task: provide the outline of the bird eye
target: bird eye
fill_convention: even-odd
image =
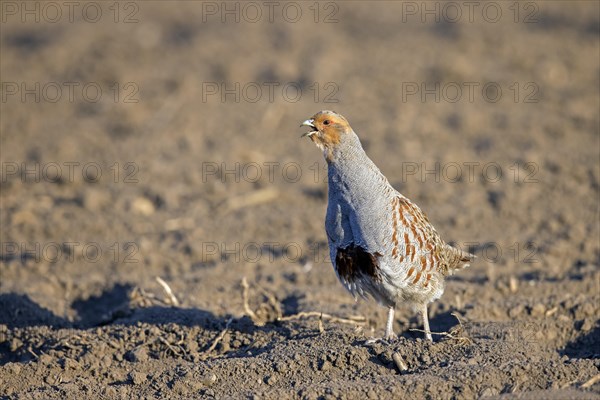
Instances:
[[[325,125],[329,125],[330,124],[330,120],[326,120],[322,123]]]

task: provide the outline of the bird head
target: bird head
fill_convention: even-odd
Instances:
[[[302,137],[308,137],[322,150],[327,153],[331,153],[334,147],[338,145],[344,140],[344,136],[348,135],[353,131],[345,117],[333,111],[324,110],[317,113],[313,116],[302,123],[300,126],[306,126],[311,129],[302,135]]]

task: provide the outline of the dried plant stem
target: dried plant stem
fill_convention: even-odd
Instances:
[[[256,314],[254,312],[250,307],[248,303],[248,294],[249,286],[246,277],[243,277],[241,283],[242,287],[242,291],[243,305],[245,313],[253,320],[256,320],[257,318]]]
[[[581,385],[582,388],[587,388],[592,386],[598,382],[600,381],[600,374],[597,374],[586,382]]]
[[[172,305],[177,306],[179,306],[179,302],[169,285],[161,278],[157,276],[155,279],[160,284],[167,295]]]
[[[345,324],[361,325],[365,325],[367,321],[365,317],[361,316],[351,316],[347,318],[336,317],[331,315],[320,312],[312,311],[307,312],[302,312],[288,316],[278,318],[278,321],[287,321],[305,318],[314,317],[318,317],[322,320],[328,320],[331,322],[335,322]]]
[[[226,334],[233,319],[234,318],[229,318],[224,329],[223,329],[215,339],[211,345],[204,353],[207,354],[213,351]]]

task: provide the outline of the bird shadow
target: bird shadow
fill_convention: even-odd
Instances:
[[[9,329],[22,328],[40,326],[50,326],[54,328],[62,328],[70,326],[70,322],[56,315],[51,311],[35,303],[27,294],[5,293],[0,295],[0,325],[4,325]]]
[[[558,354],[565,355],[571,358],[586,359],[600,359],[600,325],[597,321],[595,328],[588,333],[580,335],[574,340],[568,343]]]
[[[209,311],[196,308],[186,308],[157,305],[130,308],[130,293],[133,286],[117,284],[96,296],[75,301],[70,305],[77,314],[73,321],[66,319],[39,305],[26,295],[12,293],[0,294],[0,366],[10,362],[25,362],[33,360],[32,356],[46,345],[46,340],[39,341],[40,337],[60,337],[62,334],[52,332],[66,329],[78,331],[101,327],[138,326],[143,323],[156,326],[173,325],[181,327],[199,327],[203,330],[214,332],[210,337],[215,337],[226,328],[232,335],[247,339],[250,344],[227,351],[227,357],[238,358],[252,357],[272,350],[276,341],[294,337],[299,340],[297,333],[292,333],[292,327],[278,322],[270,322],[260,326],[247,316],[234,319],[231,315],[217,316]],[[298,310],[298,296],[291,296],[283,301],[286,310]],[[256,334],[269,339],[256,341]],[[33,332],[26,328],[39,328]]]
[[[92,296],[86,299],[78,299],[71,303],[71,308],[77,312],[77,321],[73,324],[81,329],[104,325],[119,315],[118,310],[125,307],[129,302],[129,294],[133,288],[131,285],[117,284],[96,296]]]

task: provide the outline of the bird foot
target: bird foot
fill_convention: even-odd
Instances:
[[[377,343],[390,344],[397,340],[398,336],[394,333],[390,333],[392,334],[387,334],[383,337],[377,338],[372,338],[365,341],[365,344],[369,345]]]

